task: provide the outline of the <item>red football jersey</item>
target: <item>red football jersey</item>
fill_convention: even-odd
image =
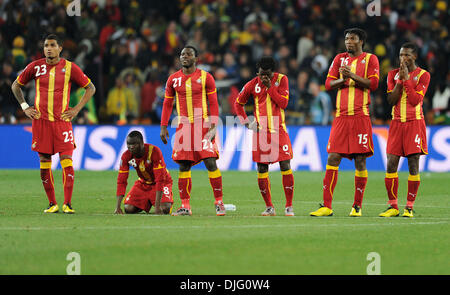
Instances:
[[[41,113],[41,119],[45,119],[50,121],[61,120],[61,114],[68,109],[69,105],[71,84],[73,81],[82,87],[86,87],[91,81],[76,64],[61,58],[59,62],[55,65],[50,65],[46,63],[46,59],[42,58],[28,64],[24,70],[19,75],[16,80],[21,85],[26,85],[30,80],[34,79],[36,88],[35,103],[35,108]]]
[[[267,130],[272,133],[276,132],[282,128],[286,131],[285,118],[284,110],[287,106],[289,98],[289,85],[287,76],[275,72],[271,80],[271,86],[268,90],[259,77],[255,77],[244,86],[236,100],[236,108],[237,114],[243,118],[245,123],[247,121],[247,117],[242,106],[246,104],[249,98],[253,95],[255,103],[254,114],[260,128]]]
[[[332,80],[336,80],[343,77],[339,72],[339,68],[345,65],[350,66],[351,72],[355,73],[359,76],[371,80],[371,84],[370,88],[363,88],[356,85],[354,80],[348,78],[343,86],[338,89],[336,100],[336,117],[343,116],[369,116],[370,92],[375,90],[378,88],[379,76],[379,62],[377,57],[373,54],[364,52],[356,57],[352,57],[346,52],[337,55],[330,66],[325,85],[327,90],[330,90],[330,83]]]
[[[418,67],[409,74],[409,79],[403,82],[398,80],[399,74],[399,68],[389,71],[387,79],[387,93],[392,92],[396,83],[402,83],[403,87],[402,96],[392,108],[392,119],[404,122],[412,120],[419,120],[424,118],[422,106],[423,104],[423,98],[429,85],[430,79],[430,73]]]
[[[133,165],[141,182],[147,184],[156,184],[156,189],[161,192],[164,184],[172,180],[165,163],[161,150],[156,146],[149,144],[144,145],[145,150],[144,155],[140,158],[135,158],[128,150],[122,153],[117,181],[117,196],[125,195],[129,173],[129,167]]]
[[[166,82],[165,97],[162,114],[161,125],[167,126],[172,111],[174,100],[176,100],[176,107],[178,116],[186,120],[190,123],[197,121],[209,121],[210,117],[212,123],[217,123],[219,114],[215,81],[211,74],[203,70],[197,68],[192,74],[186,75],[180,70],[170,76]],[[209,111],[208,108],[208,101],[209,103]]]

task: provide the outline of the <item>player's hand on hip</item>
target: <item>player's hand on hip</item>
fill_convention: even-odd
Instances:
[[[78,109],[74,108],[69,108],[69,109],[62,113],[61,118],[62,119],[65,121],[72,121],[72,119],[76,117],[79,111]]]
[[[29,118],[32,119],[39,119],[40,117],[40,112],[36,110],[34,106],[31,106],[24,110],[25,115]]]
[[[214,125],[215,126],[211,126],[205,136],[205,139],[211,142],[215,137],[216,133],[216,126]]]
[[[166,144],[167,144],[169,137],[169,133],[167,129],[167,126],[163,126],[165,125],[161,126],[160,137],[163,143]]]

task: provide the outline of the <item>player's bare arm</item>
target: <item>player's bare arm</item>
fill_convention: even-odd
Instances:
[[[11,89],[16,99],[22,107],[25,114],[28,118],[33,119],[38,119],[40,116],[39,112],[36,110],[34,106],[29,107],[26,102],[22,91],[21,86],[17,81],[14,81],[11,87]]]
[[[124,214],[121,207],[122,201],[124,197],[122,194],[121,196],[117,196],[117,200],[115,212],[113,213],[118,214]]]
[[[341,78],[338,79],[330,81],[330,89],[333,90],[337,89],[341,87],[345,84],[346,80],[347,79]]]
[[[167,129],[167,126],[163,125],[161,125],[160,137],[163,143],[166,144],[167,144],[169,137],[169,133]]]
[[[217,129],[216,124],[212,123],[211,124],[211,125],[208,131],[205,136],[205,139],[209,141],[212,141],[215,137]]]
[[[86,91],[85,93],[77,105],[72,108],[70,108],[64,112],[62,113],[61,118],[66,121],[70,121],[77,116],[77,115],[81,110],[87,103],[95,93],[96,89],[92,82],[91,82],[85,87]]]

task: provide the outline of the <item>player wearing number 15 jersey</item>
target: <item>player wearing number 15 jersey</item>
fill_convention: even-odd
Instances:
[[[167,128],[170,116],[175,102],[178,116],[178,124],[175,134],[172,157],[179,165],[179,176],[178,185],[181,201],[181,207],[171,215],[191,215],[190,202],[192,184],[191,177],[191,167],[203,160],[208,171],[208,175],[215,200],[216,215],[221,216],[225,215],[225,208],[223,203],[222,178],[220,171],[217,167],[216,161],[219,156],[218,150],[215,140],[216,129],[219,113],[215,81],[212,75],[204,70],[198,69],[196,65],[198,58],[197,50],[191,46],[185,46],[181,52],[180,57],[182,69],[169,76],[166,85],[161,121],[161,139],[165,145],[169,136]]]
[[[332,207],[332,202],[334,190],[337,181],[338,169],[342,157],[354,159],[355,167],[355,188],[354,201],[350,215],[356,217],[361,215],[362,202],[368,175],[366,168],[366,158],[373,155],[372,128],[369,114],[370,92],[378,89],[379,75],[379,63],[376,56],[362,50],[366,37],[365,31],[357,28],[345,30],[344,35],[347,52],[338,54],[330,67],[325,85],[327,90],[337,89],[336,104],[336,117],[333,122],[327,147],[328,157],[325,175],[323,182],[323,196],[324,204],[316,211],[309,213],[313,216],[329,216],[333,214]]]
[[[60,57],[62,49],[62,43],[57,36],[51,34],[44,39],[44,52],[45,58],[37,60],[27,65],[12,85],[12,91],[25,113],[32,121],[32,150],[37,151],[40,159],[40,169],[41,179],[50,204],[44,212],[49,213],[55,213],[60,211],[55,198],[54,182],[51,167],[51,158],[53,154],[59,153],[61,165],[63,169],[64,201],[63,213],[74,213],[71,203],[74,181],[74,171],[72,163],[72,155],[75,144],[71,121],[95,93],[95,88],[89,79],[76,64]],[[84,96],[75,107],[69,108],[70,91],[72,82],[86,89]],[[24,98],[21,88],[31,80],[35,81],[36,92],[34,106],[29,107]]]
[[[387,146],[387,170],[385,179],[385,183],[390,205],[386,211],[380,214],[381,217],[390,217],[399,215],[397,195],[398,187],[398,176],[397,171],[399,163],[400,157],[407,157],[409,170],[407,202],[403,215],[405,217],[413,217],[412,209],[417,195],[420,183],[419,166],[419,157],[428,153],[427,149],[426,128],[422,109],[423,99],[426,93],[430,80],[430,75],[427,71],[416,66],[415,62],[418,52],[417,46],[413,43],[406,43],[401,46],[399,57],[400,61],[400,67],[389,72],[387,80],[388,102],[393,105],[392,112],[392,120],[390,125]]]

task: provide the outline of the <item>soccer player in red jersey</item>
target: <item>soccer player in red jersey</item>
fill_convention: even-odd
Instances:
[[[62,49],[62,43],[56,35],[50,34],[44,39],[44,53],[45,57],[28,64],[13,83],[12,90],[27,117],[32,118],[32,150],[37,151],[40,159],[40,169],[41,179],[49,201],[49,207],[43,212],[50,213],[57,213],[59,209],[55,196],[53,175],[51,169],[51,158],[53,154],[59,153],[61,166],[63,170],[64,202],[62,209],[64,213],[74,213],[71,203],[74,181],[74,171],[72,163],[72,156],[75,145],[71,120],[76,117],[83,107],[95,93],[95,88],[91,81],[76,64],[60,57]],[[76,107],[69,108],[70,92],[72,81],[87,90]],[[34,106],[29,106],[25,101],[21,87],[27,84],[30,80],[35,80],[36,93]]]
[[[427,148],[426,127],[422,108],[423,98],[426,92],[430,82],[430,74],[425,70],[417,66],[415,62],[417,57],[418,51],[417,45],[409,42],[402,45],[399,53],[400,67],[396,69],[392,70],[388,73],[387,84],[388,101],[392,106],[392,120],[389,128],[389,132],[387,144],[387,170],[385,180],[385,184],[388,196],[390,206],[387,210],[380,214],[381,217],[390,217],[399,215],[397,194],[398,190],[398,168],[400,157],[407,157],[409,172],[407,202],[402,216],[407,217],[413,217],[413,207],[418,191],[420,183],[419,164],[420,155],[426,155],[428,152]]]
[[[282,177],[282,181],[286,199],[285,210],[285,216],[294,216],[292,204],[294,189],[294,179],[290,165],[290,161],[293,156],[290,139],[286,129],[284,109],[287,107],[289,99],[289,85],[287,76],[280,73],[275,72],[275,60],[269,56],[265,56],[260,59],[257,64],[257,76],[246,84],[241,91],[235,103],[235,108],[241,122],[248,128],[254,130],[252,154],[253,161],[257,163],[258,175],[258,185],[262,196],[266,205],[266,209],[260,214],[264,216],[275,216],[276,214],[271,198],[271,190],[270,181],[268,176],[269,164],[279,162]],[[244,106],[250,97],[254,98],[255,106],[254,113],[255,117],[255,121],[250,121],[245,112]]]
[[[124,204],[125,213],[131,214],[140,212],[143,210],[148,213],[153,205],[155,208],[155,214],[170,214],[173,202],[172,189],[172,179],[166,167],[164,159],[160,149],[156,146],[144,143],[142,134],[138,131],[131,131],[127,137],[127,151],[122,153],[117,181],[117,202],[115,214],[123,214],[121,204],[125,195],[129,173],[129,167],[132,166],[136,171],[139,178],[128,193],[125,199]]]
[[[190,201],[192,185],[191,174],[191,167],[202,161],[206,166],[215,201],[216,215],[221,216],[225,215],[225,208],[223,203],[222,178],[220,171],[215,163],[219,156],[218,149],[215,141],[215,137],[219,113],[215,80],[211,74],[197,68],[198,54],[196,48],[187,45],[181,52],[180,57],[182,69],[169,76],[166,85],[161,121],[161,139],[165,145],[169,137],[167,127],[175,100],[176,105],[178,124],[175,135],[172,157],[179,165],[179,174],[178,185],[181,201],[181,207],[171,215],[191,215]]]
[[[309,214],[313,216],[329,216],[333,214],[332,207],[332,201],[338,175],[338,168],[343,157],[354,159],[355,169],[355,185],[354,202],[349,215],[355,217],[361,216],[361,210],[363,197],[368,175],[366,167],[366,158],[373,155],[372,128],[369,112],[370,92],[377,89],[379,81],[379,64],[378,59],[375,55],[363,51],[363,46],[366,39],[366,32],[358,28],[352,28],[344,31],[346,52],[337,55],[330,66],[325,85],[327,90],[337,89],[336,106],[336,117],[333,122],[327,147],[328,156],[325,175],[323,182],[323,198],[324,204],[317,210]]]

